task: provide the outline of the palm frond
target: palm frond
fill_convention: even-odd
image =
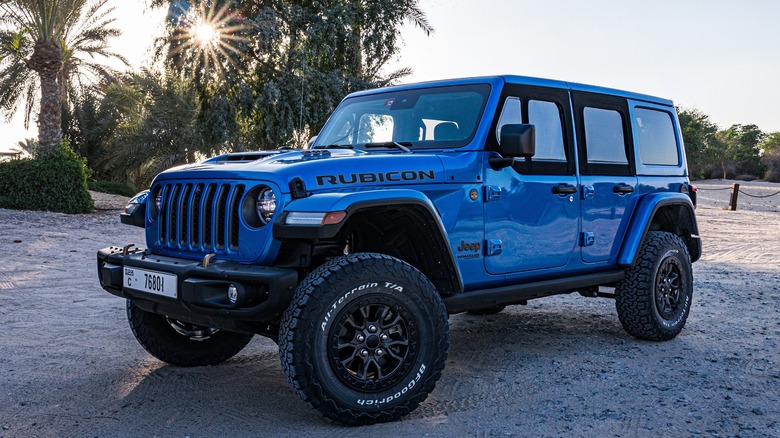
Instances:
[[[436,31],[434,29],[428,20],[426,15],[417,3],[417,0],[411,0],[407,6],[406,13],[406,18],[414,25],[419,28],[428,36],[432,35]]]

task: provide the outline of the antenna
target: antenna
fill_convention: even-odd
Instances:
[[[303,131],[302,127],[303,123],[303,117],[304,95],[305,73],[306,57],[306,53],[304,49],[302,64],[301,84],[300,101],[299,126],[299,135],[303,136]]]

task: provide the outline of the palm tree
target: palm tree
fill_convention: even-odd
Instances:
[[[24,140],[17,142],[17,146],[19,151],[25,153],[34,158],[38,156],[39,150],[39,144],[37,140],[33,138],[28,138]]]
[[[30,115],[35,107],[35,99],[39,91],[38,118],[39,140],[41,154],[56,151],[62,139],[61,120],[63,103],[70,99],[84,83],[95,79],[113,81],[117,76],[116,71],[93,61],[95,55],[118,59],[127,65],[125,58],[108,50],[108,40],[121,34],[118,29],[110,27],[115,20],[107,17],[115,8],[103,9],[108,0],[0,0],[0,66],[0,111],[10,120],[21,102],[25,104],[25,126],[29,127]]]

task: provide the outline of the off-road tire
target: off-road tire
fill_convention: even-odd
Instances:
[[[362,425],[396,420],[414,410],[432,391],[443,370],[449,347],[449,334],[446,309],[433,284],[414,267],[396,258],[375,253],[356,253],[339,257],[320,266],[307,276],[297,289],[292,302],[282,318],[279,338],[280,360],[287,379],[292,387],[307,404],[332,421],[348,425]]]
[[[152,355],[163,362],[183,367],[213,365],[223,362],[237,354],[249,343],[253,336],[189,324],[185,322],[169,319],[165,316],[148,312],[133,305],[131,300],[127,300],[127,313],[129,324],[138,342]],[[185,335],[176,330],[174,326],[178,326],[182,332],[186,329],[191,329],[191,336]]]
[[[467,311],[468,314],[477,316],[490,315],[497,314],[503,311],[507,307],[502,305],[488,307],[487,308],[475,309]]]
[[[623,328],[630,334],[638,338],[653,341],[665,341],[676,337],[685,325],[692,302],[693,278],[690,257],[684,241],[677,235],[666,232],[651,231],[647,234],[634,265],[627,270],[625,278],[616,287],[615,291],[617,312]]]

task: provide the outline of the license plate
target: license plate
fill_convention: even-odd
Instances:
[[[126,288],[172,298],[177,298],[177,277],[176,275],[136,268],[134,267],[124,267],[124,285]]]

